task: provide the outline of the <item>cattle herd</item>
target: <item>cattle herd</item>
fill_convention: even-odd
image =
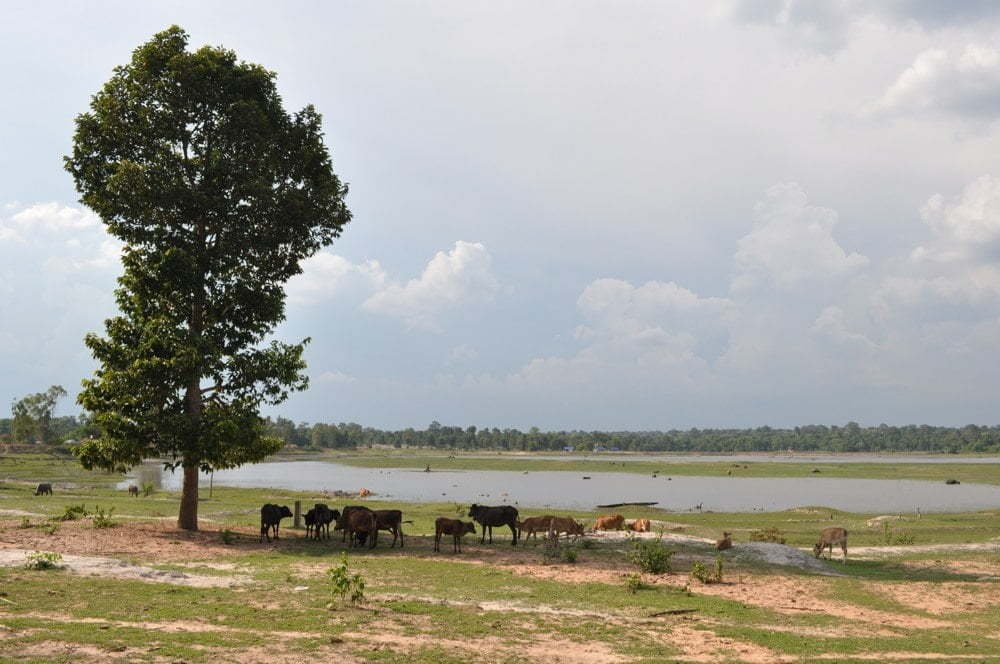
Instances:
[[[441,517],[435,520],[434,552],[439,552],[442,538],[447,535],[452,536],[453,552],[460,553],[462,537],[466,534],[475,534],[477,522],[481,529],[480,544],[492,543],[492,528],[507,526],[512,534],[511,544],[516,546],[519,540],[536,539],[539,532],[557,540],[563,535],[574,539],[585,534],[585,525],[571,518],[548,515],[530,517],[520,520],[517,508],[508,505],[488,506],[473,504],[467,512],[472,521]],[[403,520],[401,510],[373,510],[364,506],[347,506],[341,511],[329,508],[326,504],[318,503],[304,515],[307,537],[318,540],[330,538],[330,523],[334,524],[334,530],[342,531],[342,541],[353,547],[366,546],[373,549],[377,544],[379,530],[391,533],[393,537],[390,547],[404,546],[402,523],[413,523]],[[267,504],[261,508],[261,541],[277,539],[280,521],[294,516],[287,506]],[[636,532],[650,532],[650,519],[636,519],[628,521],[620,514],[597,517],[593,531],[626,529]],[[839,545],[846,561],[847,553],[847,531],[842,528],[827,528],[821,534],[820,541],[814,547],[814,554],[819,558],[824,548],[830,549],[831,557],[833,545]],[[733,548],[732,535],[726,531],[715,546],[720,551]]]

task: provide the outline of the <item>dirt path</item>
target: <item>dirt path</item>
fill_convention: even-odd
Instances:
[[[82,575],[118,578],[203,588],[217,587],[230,588],[246,584],[250,578],[243,576],[231,576],[227,577],[215,576],[193,575],[182,572],[158,570],[112,558],[64,554],[57,564],[59,568]],[[12,548],[0,549],[0,567],[20,567],[24,565],[31,550]]]

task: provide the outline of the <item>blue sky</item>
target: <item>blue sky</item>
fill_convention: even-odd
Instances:
[[[292,340],[312,336],[307,356],[313,386],[275,411],[303,421],[355,421],[381,427],[424,426],[432,420],[461,425],[566,428],[637,429],[839,423],[995,424],[1000,362],[1000,140],[1000,10],[985,1],[775,2],[326,3],[92,3],[6,2],[0,42],[6,77],[0,116],[0,402],[59,383],[72,393],[94,366],[81,340],[111,314],[119,247],[80,203],[60,160],[69,150],[74,117],[133,48],[172,23],[188,30],[192,45],[223,45],[275,71],[288,109],[312,103],[322,112],[337,174],[348,183],[354,219],[341,239],[312,259],[289,285],[288,319],[277,335]]]

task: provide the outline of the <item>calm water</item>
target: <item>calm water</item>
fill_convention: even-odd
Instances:
[[[807,478],[654,477],[627,473],[591,473],[589,481],[583,479],[584,473],[564,471],[436,471],[431,473],[409,469],[369,469],[317,461],[263,463],[215,473],[214,484],[227,486],[322,491],[370,489],[380,498],[407,501],[506,503],[535,507],[592,509],[598,504],[638,501],[658,501],[660,507],[684,511],[701,503],[704,510],[725,511],[782,510],[809,504],[859,512],[957,511],[1000,507],[1000,486],[973,484],[948,486],[941,482],[861,479]],[[182,478],[180,473],[163,472],[158,464],[146,464],[132,474],[141,481],[150,481],[164,489],[179,490]],[[209,479],[204,475],[200,486],[207,490]]]
[[[923,456],[856,454],[833,455],[829,454],[773,454],[690,455],[602,453],[591,454],[581,453],[566,453],[559,455],[541,455],[529,454],[521,455],[509,453],[497,456],[522,460],[538,459],[553,460],[622,461],[645,461],[670,463],[701,462],[774,462],[797,463],[905,463],[924,464],[945,463],[1000,464],[1000,457],[936,456]],[[462,458],[484,458],[470,456],[456,455]]]

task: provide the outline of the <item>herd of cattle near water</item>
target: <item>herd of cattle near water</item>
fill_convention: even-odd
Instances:
[[[492,543],[492,528],[508,526],[513,534],[512,544],[516,546],[519,540],[536,539],[539,531],[556,540],[565,534],[568,539],[585,535],[585,525],[573,518],[548,515],[531,517],[521,520],[517,508],[508,505],[488,506],[472,504],[468,512],[471,522],[445,517],[436,518],[434,551],[439,551],[442,536],[449,535],[453,537],[453,551],[460,554],[462,536],[476,533],[475,523],[481,526],[481,544]],[[388,531],[393,537],[391,547],[395,547],[397,539],[401,549],[404,545],[402,525],[412,521],[403,521],[401,510],[373,510],[365,506],[346,506],[342,511],[331,509],[324,503],[317,503],[304,516],[307,537],[318,540],[330,538],[330,523],[334,524],[334,531],[342,530],[342,540],[350,547],[376,547],[379,531]],[[295,517],[287,506],[268,503],[261,507],[260,542],[278,540],[281,520]],[[650,519],[638,519],[627,521],[621,514],[598,516],[592,531],[629,530],[636,532],[650,532]],[[819,541],[813,546],[814,555],[819,558],[825,548],[832,559],[834,545],[839,546],[846,562],[848,533],[844,528],[832,527],[822,530]],[[723,537],[716,542],[716,549],[721,551],[732,548],[731,532],[724,532]],[[34,495],[52,495],[52,484],[40,483]],[[138,489],[133,485],[128,488],[130,495],[138,496]]]
[[[575,539],[586,534],[584,524],[572,518],[549,515],[530,517],[520,520],[517,508],[508,505],[488,506],[472,504],[468,512],[472,522],[440,516],[435,522],[434,551],[439,552],[442,537],[449,534],[453,539],[453,551],[460,554],[462,537],[466,534],[475,534],[477,522],[481,529],[481,544],[492,543],[492,528],[505,526],[510,528],[512,535],[512,545],[516,546],[519,540],[537,539],[538,532],[557,540],[563,535]],[[342,541],[353,547],[367,546],[373,549],[377,544],[379,531],[388,531],[393,537],[391,547],[395,547],[397,539],[401,549],[404,545],[402,525],[412,521],[403,521],[401,510],[373,510],[364,506],[347,506],[341,511],[329,508],[326,504],[318,503],[305,514],[306,536],[317,540],[330,538],[330,523],[334,524],[334,531],[342,531]],[[278,539],[280,520],[294,517],[289,507],[267,503],[261,509],[261,524],[260,541]],[[650,519],[638,519],[627,521],[621,514],[598,516],[593,527],[593,532],[626,529],[636,532],[650,532]],[[835,527],[822,530],[819,542],[813,546],[814,556],[820,557],[824,548],[829,548],[830,556],[834,545],[839,545],[846,561],[847,553],[847,530]],[[725,531],[722,538],[716,542],[716,549],[722,551],[733,547],[731,533]]]

